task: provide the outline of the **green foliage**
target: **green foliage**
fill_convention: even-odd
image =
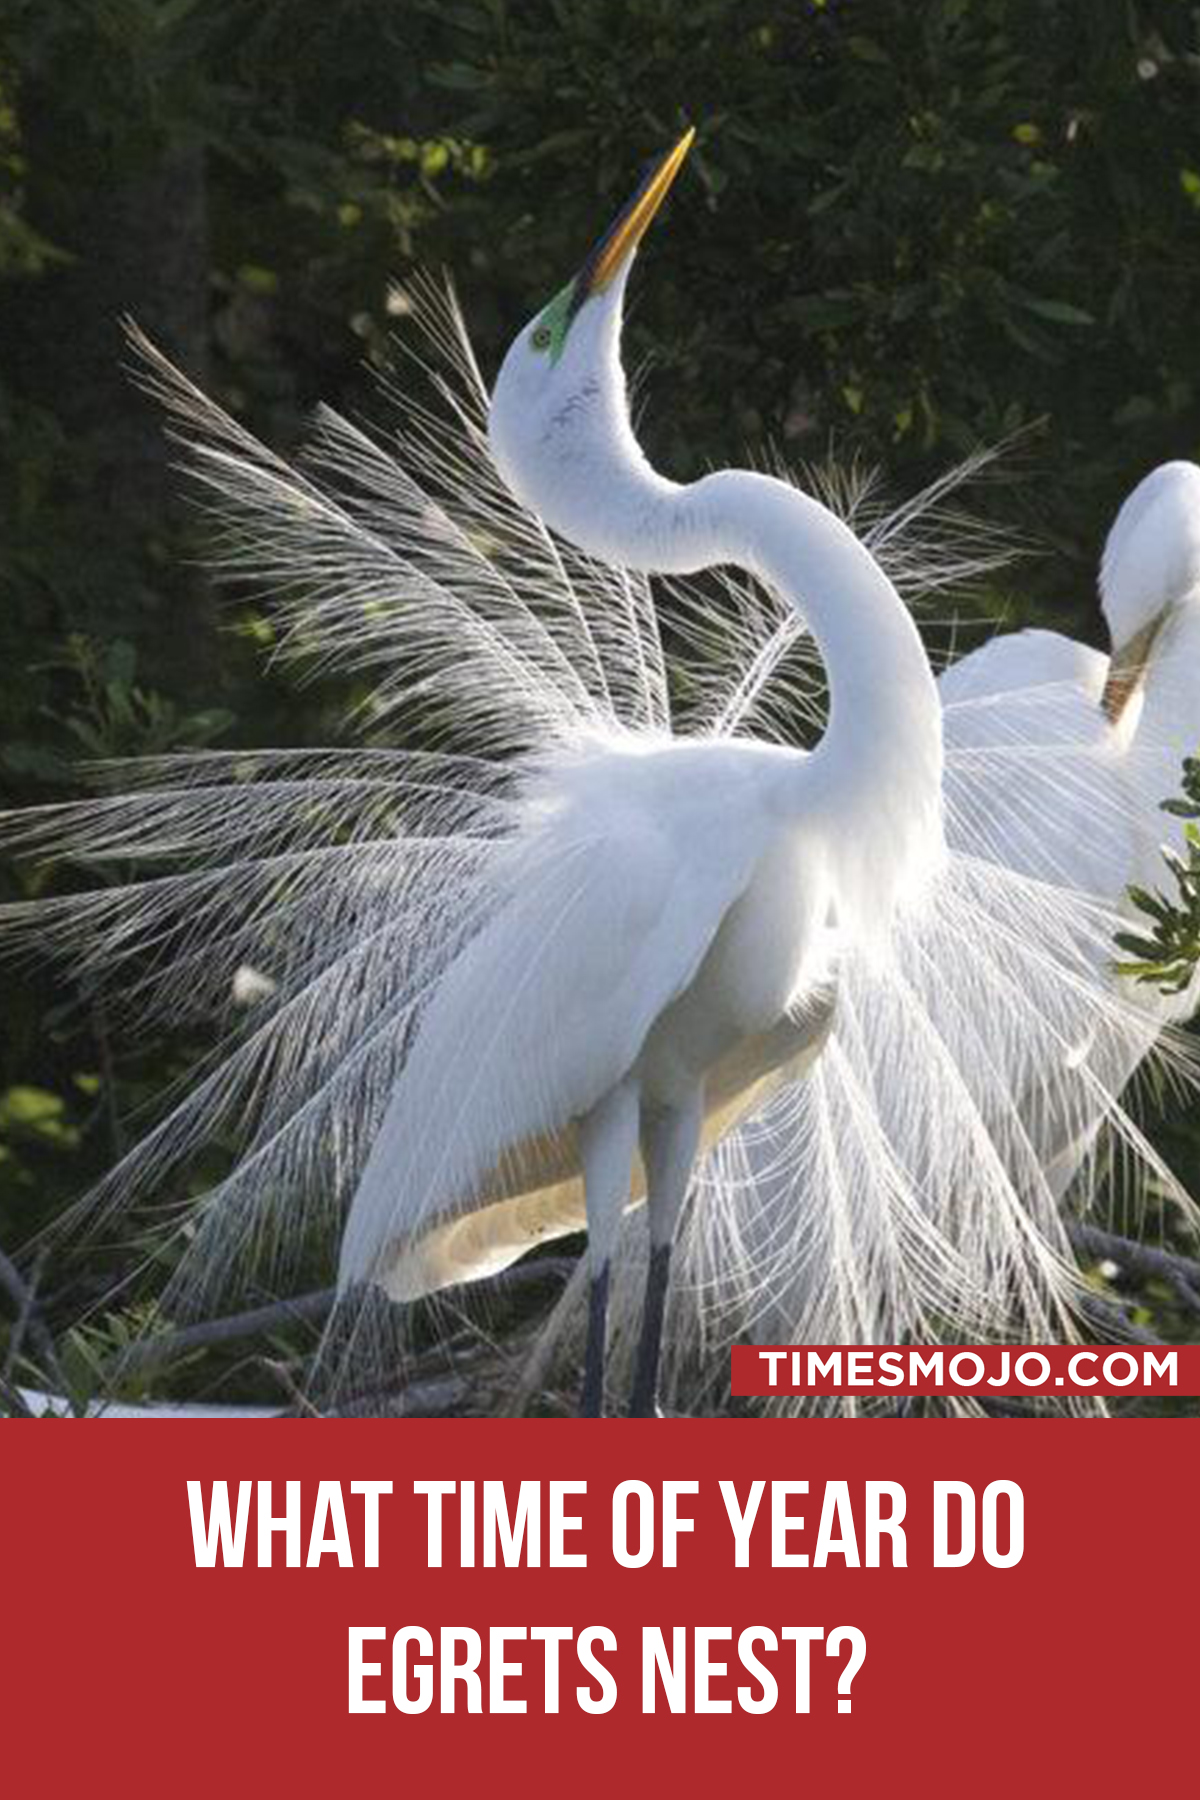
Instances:
[[[1161,810],[1184,821],[1185,856],[1166,846],[1162,856],[1175,888],[1170,896],[1133,886],[1128,890],[1131,903],[1150,921],[1146,930],[1138,933],[1124,932],[1117,935],[1116,942],[1133,960],[1117,964],[1118,972],[1139,982],[1153,984],[1166,994],[1179,994],[1190,986],[1200,962],[1200,757],[1188,757],[1183,764],[1182,797],[1163,800]]]
[[[186,713],[174,701],[155,690],[137,684],[137,649],[120,637],[102,648],[80,634],[68,635],[65,662],[78,678],[81,699],[62,724],[86,757],[101,760],[133,755],[151,755],[172,749],[201,747],[223,734],[234,723],[233,714],[224,708],[209,707]]]
[[[15,71],[7,65],[0,49],[0,280],[21,276],[35,276],[56,260],[61,260],[63,254],[31,227],[23,213],[25,162],[21,149],[20,129],[15,104]]]

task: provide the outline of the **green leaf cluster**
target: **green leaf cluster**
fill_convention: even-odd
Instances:
[[[1131,959],[1117,964],[1118,972],[1138,982],[1152,984],[1166,994],[1180,994],[1190,987],[1200,962],[1200,757],[1185,758],[1181,795],[1162,801],[1162,810],[1183,822],[1183,854],[1166,845],[1161,853],[1174,890],[1169,894],[1132,885],[1128,891],[1130,901],[1148,923],[1143,931],[1118,933],[1115,942]]]

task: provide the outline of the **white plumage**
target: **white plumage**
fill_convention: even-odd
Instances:
[[[997,638],[947,671],[941,680],[951,775],[948,784],[951,842],[974,845],[1007,867],[1081,892],[1128,914],[1127,888],[1162,886],[1164,843],[1182,850],[1182,825],[1163,813],[1161,803],[1179,792],[1183,760],[1200,748],[1200,467],[1175,461],[1153,470],[1127,497],[1107,538],[1101,566],[1101,598],[1113,645],[1112,656],[1054,633],[1034,630]],[[1103,1066],[1103,1091],[1121,1091],[1164,1027],[1191,1018],[1200,995],[1197,982],[1175,996],[1126,981],[1121,984],[1132,1016],[1116,1040],[1082,1007],[1076,1055]],[[1056,1190],[1066,1191],[1102,1122],[1094,1107],[1047,1120],[1045,1149]],[[1099,970],[1108,973],[1116,951],[1099,945]]]
[[[678,1105],[737,1046],[753,1071],[753,1046],[778,1026],[796,989],[814,921],[805,919],[805,895],[821,892],[819,866],[805,870],[803,848],[779,847],[783,789],[792,766],[786,752],[768,746],[636,744],[591,749],[528,787],[524,818],[494,869],[498,909],[450,966],[428,1007],[367,1162],[342,1243],[341,1280],[376,1278],[399,1299],[495,1270],[540,1241],[584,1227],[576,1123],[635,1068],[648,1105]],[[775,927],[779,951],[772,967],[771,928]]]

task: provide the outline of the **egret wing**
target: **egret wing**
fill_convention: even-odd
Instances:
[[[943,671],[937,682],[944,710],[964,708],[958,731],[970,723],[973,735],[1003,740],[1005,733],[1000,713],[988,708],[966,706],[988,698],[1011,701],[1014,697],[1051,688],[1068,686],[1081,689],[1098,702],[1105,678],[1108,659],[1094,648],[1055,632],[1032,629],[999,634]]]
[[[688,845],[640,816],[585,836],[555,823],[512,847],[504,884],[509,899],[459,954],[432,996],[396,1085],[352,1204],[342,1245],[339,1285],[372,1278],[402,1299],[496,1270],[539,1241],[583,1226],[573,1125],[630,1070],[656,1017],[688,984],[753,865],[749,851],[695,836]]]

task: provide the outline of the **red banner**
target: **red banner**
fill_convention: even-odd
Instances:
[[[1007,1396],[1163,1396],[1200,1394],[1200,1345],[992,1346],[736,1346],[731,1353],[731,1392],[736,1396],[839,1396],[970,1395],[980,1398]]]
[[[104,1785],[173,1795],[366,1788],[524,1796],[560,1786],[576,1795],[788,1785],[829,1781],[852,1795],[902,1780],[927,1792],[1133,1791],[1193,1775],[1195,1574],[1187,1525],[1200,1475],[1200,1424],[1196,1421],[900,1421],[411,1422],[4,1425],[0,1509],[5,1772],[11,1793],[73,1794]]]

